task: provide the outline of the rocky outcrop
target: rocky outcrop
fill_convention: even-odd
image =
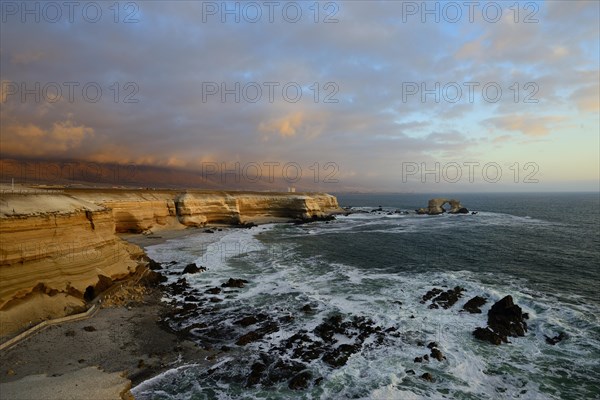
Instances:
[[[459,200],[442,198],[436,198],[429,200],[427,208],[420,208],[415,211],[419,214],[436,215],[446,212],[443,206],[446,204],[450,204],[450,210],[447,211],[450,213],[457,213],[466,214],[469,212],[466,208],[462,206]]]
[[[510,295],[503,298],[494,304],[488,312],[488,328],[483,328],[479,327],[474,330],[473,335],[478,339],[486,341],[498,345],[503,342],[508,343],[508,337],[524,336],[527,331],[527,325],[526,320],[528,316],[518,305],[514,304],[512,297]]]
[[[463,306],[463,310],[467,311],[470,313],[481,313],[481,311],[480,307],[486,304],[487,300],[485,298],[478,296],[476,296],[472,298]]]
[[[550,336],[545,335],[545,342],[551,345],[555,345],[565,339],[566,339],[567,335],[563,332],[562,332],[557,335],[553,337],[548,337]]]
[[[422,297],[421,303],[423,304],[430,300],[431,300],[431,304],[429,306],[430,309],[436,309],[440,307],[447,309],[451,307],[462,297],[462,293],[466,290],[458,286],[453,289],[449,289],[445,291],[439,288],[434,288],[429,291],[424,295]]]

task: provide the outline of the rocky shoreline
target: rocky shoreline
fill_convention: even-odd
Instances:
[[[63,376],[91,367],[98,367],[107,373],[104,378],[112,377],[109,373],[120,372],[134,386],[167,370],[195,363],[201,371],[195,378],[199,381],[219,381],[241,383],[248,388],[259,386],[265,388],[284,385],[291,391],[303,391],[319,385],[327,376],[314,374],[309,367],[314,362],[321,362],[331,371],[342,368],[353,354],[407,344],[423,354],[414,358],[413,364],[406,373],[426,382],[435,382],[438,378],[427,367],[428,362],[445,363],[449,351],[427,337],[426,332],[406,332],[401,325],[387,326],[378,325],[366,316],[333,314],[311,329],[301,329],[277,344],[265,340],[290,326],[295,319],[311,315],[319,310],[319,304],[307,303],[295,313],[263,314],[242,309],[235,311],[222,310],[219,306],[235,298],[247,289],[248,281],[237,277],[224,278],[220,285],[202,288],[188,284],[188,279],[205,271],[204,266],[193,264],[159,263],[145,257],[148,270],[143,281],[138,281],[104,297],[102,309],[91,319],[54,326],[26,340],[2,354],[2,361],[7,369],[0,377],[0,384],[14,384],[29,375],[48,374],[47,379]],[[487,328],[476,328],[473,333],[474,338],[497,345],[509,342],[508,337],[526,335],[526,314],[507,296],[491,306],[486,319],[482,314],[481,325],[489,324]],[[458,310],[456,306],[467,295],[464,288],[433,287],[425,293],[415,295],[426,308],[479,314],[489,300],[479,296],[472,297]],[[259,343],[262,350],[242,351]],[[153,244],[147,237],[139,236],[140,241]],[[559,342],[562,338],[547,338],[547,342]]]
[[[404,332],[402,326],[380,326],[369,318],[361,315],[332,314],[311,330],[301,329],[276,344],[266,340],[271,336],[289,330],[295,320],[316,313],[320,305],[307,303],[295,313],[284,312],[279,314],[253,313],[243,309],[232,310],[220,309],[219,305],[235,298],[244,291],[249,281],[233,277],[223,281],[220,286],[201,288],[188,284],[186,270],[195,274],[203,273],[203,269],[194,265],[187,265],[183,273],[169,271],[170,262],[165,265],[153,262],[152,269],[177,279],[164,287],[166,296],[171,299],[173,308],[163,317],[163,323],[183,338],[196,343],[207,351],[216,353],[216,359],[226,359],[217,367],[209,368],[198,373],[196,377],[198,381],[216,381],[226,384],[242,384],[246,389],[259,386],[263,388],[285,385],[292,391],[303,391],[319,385],[326,377],[322,375],[314,375],[310,367],[314,362],[322,362],[331,371],[344,366],[352,355],[359,352],[376,350],[408,343],[417,349],[421,346],[426,353],[414,359],[415,366],[406,372],[433,383],[437,378],[423,366],[430,362],[445,362],[447,351],[434,341],[426,341],[426,332]],[[507,336],[524,336],[527,330],[526,320],[528,316],[513,301],[510,295],[493,304],[488,313],[489,328],[476,328],[472,333],[475,338],[492,344],[509,343]],[[421,303],[427,305],[427,309],[452,309],[467,290],[458,286],[452,289],[434,287],[421,296]],[[475,295],[457,312],[482,313],[481,308],[489,300]],[[250,354],[239,350],[254,345]],[[492,334],[480,335],[482,329]]]
[[[210,357],[215,353],[203,349],[161,323],[162,316],[170,312],[170,307],[162,302],[163,290],[150,282],[139,284],[124,285],[104,299],[102,307],[93,317],[84,320],[54,325],[20,342],[16,345],[0,353],[3,369],[0,375],[0,392],[9,387],[22,398],[31,397],[26,377],[34,375],[45,375],[45,380],[37,382],[40,387],[52,387],[54,380],[64,377],[61,387],[69,390],[78,398],[96,398],[93,391],[88,392],[77,386],[79,378],[67,379],[70,375],[87,368],[98,368],[102,372],[93,377],[93,382],[109,382],[115,372],[123,376],[120,388],[127,387],[123,395],[110,398],[130,398],[129,388],[166,370],[187,363],[205,363],[211,365]],[[49,393],[41,391],[34,396],[61,399],[60,393]]]
[[[160,278],[145,267],[148,261],[143,250],[135,242],[144,246],[189,233],[197,233],[200,227],[206,231],[219,230],[223,227],[250,228],[257,224],[288,221],[300,223],[324,220],[341,211],[334,196],[322,193],[282,193],[185,190],[81,189],[56,191],[44,189],[2,193],[0,200],[0,232],[2,239],[0,250],[0,338],[9,348],[0,354],[7,369],[0,382],[8,390],[19,380],[26,397],[40,397],[42,392],[30,393],[26,376],[35,376],[37,380],[57,378],[90,366],[99,366],[101,370],[87,369],[88,376],[101,379],[103,372],[124,371],[134,384],[180,362],[197,362],[202,359],[196,346],[163,324],[156,324],[167,308],[161,301],[163,294],[154,281],[132,287],[129,282]],[[84,321],[62,322],[64,316],[73,316],[99,325],[80,326]],[[117,234],[142,234],[128,243]],[[149,340],[145,335],[150,335],[155,346],[145,348],[139,344]],[[184,351],[194,356],[172,359],[172,355]],[[147,329],[140,331],[136,324],[144,325]],[[13,340],[25,337],[12,346]],[[106,374],[106,379],[113,379],[114,375]],[[120,321],[116,330],[113,321]],[[65,332],[66,326],[76,327]],[[94,315],[88,320],[88,314],[93,311]],[[55,379],[47,382],[50,388]]]
[[[417,356],[406,373],[421,381],[434,382],[440,378],[427,367],[428,363],[447,363],[448,350],[430,338],[424,331],[406,331],[402,324],[387,325],[377,324],[367,316],[361,315],[332,313],[309,329],[294,327],[294,321],[321,312],[319,304],[309,302],[295,311],[274,310],[269,315],[244,308],[230,309],[221,307],[244,293],[251,282],[236,276],[224,277],[219,284],[203,287],[189,284],[193,277],[206,271],[205,266],[174,261],[159,263],[142,254],[137,260],[144,265],[136,271],[141,278],[122,282],[118,290],[105,292],[102,296],[102,308],[92,319],[55,325],[2,352],[2,363],[7,369],[0,377],[0,385],[20,385],[24,391],[29,385],[24,377],[46,374],[46,379],[65,377],[85,369],[98,368],[107,383],[117,372],[122,374],[119,398],[129,398],[128,389],[162,372],[194,363],[200,371],[195,377],[198,381],[213,381],[240,384],[247,388],[285,386],[292,391],[304,391],[319,386],[330,373],[344,366],[353,355],[361,352],[380,351],[396,346],[409,347],[412,353],[423,354]],[[509,295],[493,304],[472,334],[483,345],[509,343],[509,338],[527,335],[527,316]],[[427,310],[480,314],[490,299],[474,295],[465,302],[467,290],[458,286],[453,288],[433,287],[424,294],[413,293],[425,307],[424,314],[410,317],[427,319]],[[144,247],[185,234],[202,232],[208,235],[225,228],[215,226],[203,230],[169,231],[148,235],[129,235],[128,240]],[[107,289],[115,282],[100,279],[90,298]],[[547,344],[555,344],[567,338],[561,334],[555,337],[546,337]],[[316,217],[299,222],[330,221],[332,216]],[[284,332],[288,332],[278,343],[268,339]],[[324,366],[317,375],[311,367],[315,362]]]

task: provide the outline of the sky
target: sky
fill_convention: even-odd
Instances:
[[[229,185],[269,190],[290,187],[331,191],[425,192],[564,191],[599,190],[600,128],[600,1],[415,2],[399,1],[288,2],[284,1],[228,2],[156,1],[112,2],[6,2],[1,2],[0,49],[0,155],[1,159],[76,160],[93,163],[115,163],[183,171]]]

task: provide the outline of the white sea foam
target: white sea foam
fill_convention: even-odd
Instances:
[[[564,364],[565,360],[577,357],[577,362],[592,368],[597,361],[592,355],[600,353],[600,340],[588,332],[598,326],[597,310],[593,305],[561,302],[550,294],[537,292],[529,288],[525,279],[498,273],[489,275],[465,271],[426,273],[396,273],[375,269],[368,270],[326,260],[318,254],[307,257],[289,240],[277,248],[272,241],[259,241],[260,232],[288,239],[305,236],[369,230],[383,223],[387,227],[373,231],[391,233],[456,228],[457,224],[517,225],[532,226],[549,222],[504,214],[480,212],[476,217],[443,215],[436,219],[401,215],[395,218],[372,214],[353,214],[328,224],[314,224],[272,231],[276,226],[228,231],[206,246],[205,252],[194,261],[210,268],[206,273],[190,276],[188,283],[203,288],[207,285],[217,286],[230,277],[249,279],[250,283],[232,298],[219,304],[223,311],[245,308],[250,312],[263,312],[276,317],[289,312],[297,317],[292,324],[263,339],[275,346],[301,329],[310,332],[332,313],[367,316],[382,327],[396,327],[401,334],[398,338],[390,337],[387,347],[364,347],[362,351],[353,355],[345,366],[333,370],[319,361],[310,365],[316,376],[326,376],[322,385],[304,394],[306,398],[338,398],[342,397],[384,399],[487,398],[507,398],[538,399],[553,398],[540,385],[540,380],[548,370]],[[510,338],[511,344],[493,346],[473,339],[472,332],[477,326],[485,326],[487,312],[493,303],[508,294],[529,314],[529,332],[525,337]],[[420,302],[421,296],[434,286],[450,288],[460,286],[466,289],[464,296],[450,309],[430,309]],[[442,362],[416,363],[412,359],[429,353],[429,349],[416,344],[420,341],[435,341],[447,359]],[[479,315],[460,311],[465,302],[476,295],[488,298]],[[135,388],[135,394],[151,393],[168,375],[154,378]],[[545,336],[552,337],[563,331],[576,340],[568,340],[558,346],[545,344]],[[165,247],[152,249],[160,260],[173,259],[182,248],[172,251]],[[313,315],[303,315],[298,310],[307,302],[317,309]],[[270,397],[259,390],[249,389],[243,393],[250,398]],[[270,348],[262,342],[246,346],[247,351]],[[419,377],[429,371],[436,379],[435,383],[426,382]],[[229,398],[229,386],[218,388],[220,398]],[[339,336],[340,343],[350,342],[347,338]],[[177,255],[182,262],[190,257]],[[401,217],[403,225],[396,225]],[[412,368],[416,375],[407,373]]]

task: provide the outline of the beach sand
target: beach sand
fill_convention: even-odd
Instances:
[[[24,378],[29,376],[46,374],[53,377],[63,377],[62,385],[71,386],[79,382],[79,371],[91,367],[98,367],[107,373],[102,374],[97,371],[91,374],[90,378],[98,383],[99,387],[103,385],[114,386],[115,377],[113,373],[125,374],[133,386],[163,371],[190,362],[211,364],[209,360],[214,353],[202,349],[192,342],[181,339],[158,324],[159,316],[168,309],[168,305],[161,303],[162,292],[158,289],[154,289],[139,303],[131,303],[127,306],[100,309],[94,316],[88,319],[51,326],[0,353],[2,372],[0,376],[0,393],[22,393],[23,397],[9,397],[25,399],[33,378]],[[41,381],[37,376],[36,385],[44,392],[55,386],[51,381]],[[98,398],[99,393],[86,390],[87,396],[82,398]]]
[[[161,301],[163,294],[160,288],[143,288],[144,293],[128,300],[127,295],[133,289],[124,284],[125,299],[116,302],[117,306],[105,306],[111,303],[110,298],[91,318],[49,326],[0,352],[0,392],[2,398],[19,399],[52,399],[129,398],[129,388],[166,370],[190,363],[211,365],[216,352],[204,350],[194,343],[179,337],[159,323],[161,316],[170,310],[170,306]],[[125,235],[124,239],[138,244],[143,247],[190,234],[199,233],[200,229],[186,229],[177,231],[166,231],[154,236],[136,235]]]

